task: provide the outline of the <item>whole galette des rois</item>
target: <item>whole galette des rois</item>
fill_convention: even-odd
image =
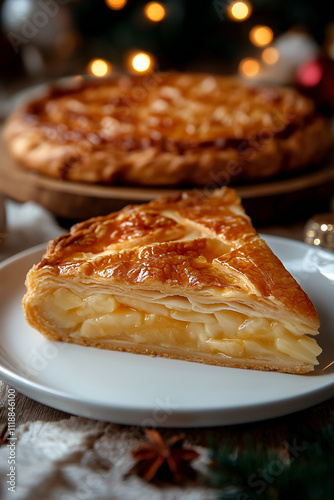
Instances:
[[[141,75],[115,75],[109,79],[82,81],[73,85],[53,85],[45,92],[19,106],[10,116],[4,128],[4,139],[11,156],[23,167],[57,179],[110,185],[143,186],[205,186],[209,184],[218,186],[286,175],[319,164],[331,144],[332,138],[329,124],[317,111],[314,103],[293,88],[246,84],[235,78],[210,74],[169,72]]]

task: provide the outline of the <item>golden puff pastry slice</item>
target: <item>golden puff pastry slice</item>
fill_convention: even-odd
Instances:
[[[109,79],[84,81],[74,86],[52,86],[47,93],[20,105],[10,116],[4,128],[4,140],[12,157],[23,167],[61,180],[93,183],[153,186],[197,186],[234,184],[254,179],[267,179],[281,174],[285,175],[319,163],[331,144],[331,130],[326,120],[317,113],[313,102],[292,88],[245,84],[236,78],[207,74],[169,72],[140,75],[116,75]]]
[[[126,207],[119,212],[91,219],[73,226],[69,233],[49,242],[46,252],[41,262],[29,271],[26,281],[27,293],[22,301],[28,323],[50,339],[115,350],[160,356],[224,366],[295,373],[303,373],[313,370],[321,350],[313,336],[318,333],[319,320],[311,300],[255,231],[234,190],[223,188],[212,192],[208,196],[195,192],[186,192],[174,197],[163,197],[144,205]]]

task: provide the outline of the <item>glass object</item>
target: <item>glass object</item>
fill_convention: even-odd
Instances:
[[[305,227],[304,234],[304,241],[309,244],[316,246],[322,247],[326,249],[334,251],[334,214],[328,213],[318,214],[312,217],[307,223]]]

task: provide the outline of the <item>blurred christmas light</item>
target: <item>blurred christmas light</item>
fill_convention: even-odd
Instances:
[[[306,87],[313,87],[317,86],[320,82],[323,76],[323,69],[319,61],[310,61],[300,66],[297,72],[297,78],[300,84]]]
[[[251,30],[249,36],[251,42],[256,46],[261,47],[270,44],[273,39],[273,32],[271,28],[267,26],[263,26],[259,25],[260,26],[254,26]]]
[[[144,52],[137,52],[136,54],[132,54],[130,57],[130,65],[132,69],[133,69],[139,73],[143,73],[149,69],[151,68],[152,62],[151,56],[150,56]]]
[[[239,64],[239,71],[242,75],[250,78],[256,76],[260,70],[260,66],[259,62],[255,59],[251,58],[244,58]]]
[[[165,18],[166,12],[164,7],[161,3],[155,2],[149,2],[145,7],[145,14],[148,19],[154,22],[158,22]]]
[[[93,75],[99,77],[103,77],[111,73],[112,69],[112,66],[106,61],[102,59],[94,59],[89,63],[88,67],[88,71]]]
[[[138,72],[144,72],[148,70],[150,68],[151,64],[151,57],[146,53],[142,52],[140,53],[135,54],[137,55],[132,56],[131,64],[133,69]]]
[[[106,5],[110,8],[114,10],[120,10],[126,5],[127,1],[128,0],[105,0]]]
[[[235,21],[243,21],[247,19],[251,14],[252,10],[252,7],[250,3],[246,1],[237,1],[230,4],[227,11],[230,18]]]
[[[279,52],[276,48],[272,47],[268,47],[264,49],[261,56],[263,61],[267,64],[269,65],[273,65],[274,64],[278,61],[279,57]]]

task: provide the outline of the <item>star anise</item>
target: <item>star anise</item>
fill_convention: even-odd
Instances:
[[[188,478],[193,480],[196,475],[195,471],[189,463],[200,455],[193,449],[183,447],[183,443],[185,438],[184,434],[174,436],[165,443],[160,434],[155,430],[147,429],[146,432],[147,441],[139,445],[132,450],[132,455],[136,462],[134,466],[129,471],[126,475],[136,474],[149,482],[157,479],[179,483]]]

